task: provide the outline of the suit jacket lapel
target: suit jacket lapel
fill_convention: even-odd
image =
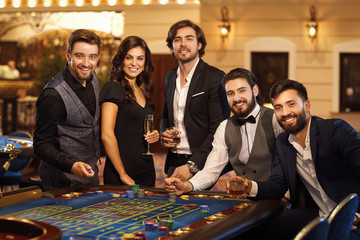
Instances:
[[[195,70],[192,78],[190,84],[186,101],[185,109],[185,113],[187,109],[191,100],[192,96],[195,92],[197,86],[200,78],[202,74],[202,71],[204,67],[204,63],[202,59],[199,59],[198,65],[197,66]]]
[[[312,157],[314,164],[316,170],[316,163],[317,145],[317,137],[319,133],[317,128],[316,125],[316,121],[315,117],[313,117],[311,118],[310,133],[310,145],[311,149]]]
[[[168,101],[169,107],[168,105],[169,113],[169,122],[172,123],[174,122],[173,115],[173,108],[174,94],[176,86],[177,70],[177,68],[175,68],[171,74],[171,76],[169,78],[169,90]]]
[[[285,162],[287,166],[288,172],[288,179],[290,186],[289,186],[291,197],[295,202],[297,198],[297,187],[298,189],[297,182],[297,177],[296,179],[297,173],[296,166],[297,154],[296,150],[291,143],[287,140],[286,139],[286,144],[288,145],[285,149],[286,153],[285,154]],[[289,136],[288,133],[287,136]]]

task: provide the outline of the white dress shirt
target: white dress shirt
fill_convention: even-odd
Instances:
[[[181,132],[180,136],[181,140],[179,145],[171,151],[181,154],[192,154],[188,140],[186,130],[184,124],[184,117],[186,101],[190,84],[194,73],[200,59],[198,58],[192,69],[186,77],[186,83],[181,89],[180,74],[180,67],[178,67],[177,71],[176,86],[174,94],[173,107],[174,126]]]
[[[225,120],[220,123],[214,135],[214,139],[212,143],[213,148],[208,156],[203,169],[197,173],[189,180],[193,186],[193,191],[203,190],[208,188],[214,184],[218,179],[222,171],[225,167],[229,160],[228,151],[228,147],[225,141],[225,131],[228,120]],[[260,106],[256,105],[254,109],[247,117],[251,115],[255,117],[257,123],[246,123],[240,127],[239,133],[242,137],[242,144],[239,156],[239,161],[246,164],[249,158],[250,153],[253,146],[253,142],[255,137],[256,129],[259,119],[260,114],[258,114],[260,110]],[[275,115],[273,115],[272,124],[273,122],[274,133],[276,137],[283,131],[276,119]]]

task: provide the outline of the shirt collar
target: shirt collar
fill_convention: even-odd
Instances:
[[[192,78],[196,68],[199,62],[200,58],[198,57],[196,62],[192,68],[189,73],[186,77],[186,82],[190,84]],[[178,67],[177,70],[177,76],[181,75],[180,74],[180,67]]]
[[[243,118],[245,119],[249,117],[250,116],[252,116],[256,119],[258,119],[260,110],[260,108],[259,104],[256,104],[254,108],[250,114],[249,114],[245,117]]]
[[[307,131],[305,142],[305,147],[308,148],[310,144],[310,132],[311,120],[311,116],[310,118]],[[296,139],[294,135],[292,134],[290,134],[288,139],[291,144],[295,143],[296,141]]]

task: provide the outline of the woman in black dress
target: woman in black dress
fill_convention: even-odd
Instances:
[[[110,81],[105,84],[100,93],[101,115],[101,137],[107,156],[103,175],[105,184],[123,184],[127,185],[138,184],[142,186],[155,186],[155,170],[152,156],[142,156],[147,150],[147,142],[152,143],[159,141],[159,134],[157,130],[153,130],[150,134],[144,134],[144,124],[145,114],[153,114],[153,105],[151,100],[153,87],[150,77],[154,69],[151,59],[151,54],[144,40],[135,36],[130,36],[123,40],[119,48],[117,53],[112,60],[113,65],[110,75]]]

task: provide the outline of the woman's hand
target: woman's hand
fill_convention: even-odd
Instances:
[[[152,132],[148,134],[144,134],[145,138],[146,141],[151,144],[157,142],[159,139],[159,132],[157,130],[153,130]]]
[[[130,186],[135,184],[135,181],[129,176],[125,173],[120,175],[120,179],[124,184],[129,185],[130,185]]]

